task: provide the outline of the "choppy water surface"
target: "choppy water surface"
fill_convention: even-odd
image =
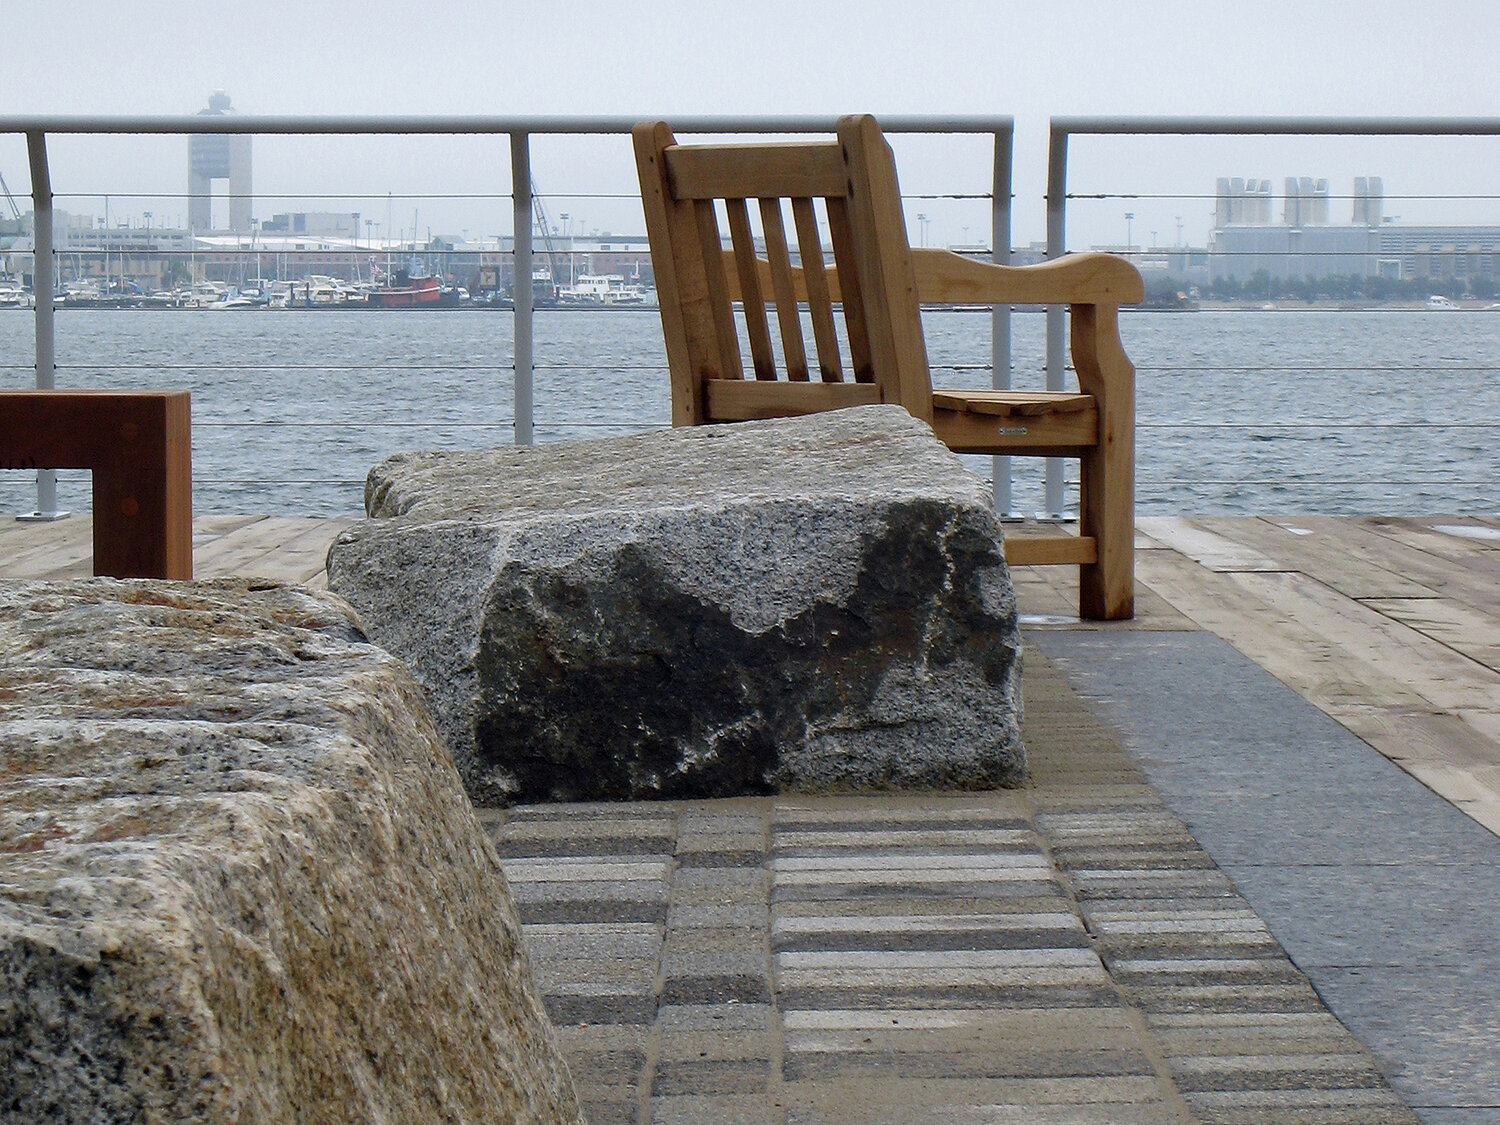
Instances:
[[[1122,336],[1138,371],[1138,510],[1139,514],[1300,512],[1407,514],[1500,511],[1500,312],[1336,311],[1122,313]],[[365,472],[384,456],[404,449],[480,447],[512,441],[512,323],[509,314],[467,311],[406,313],[73,311],[57,314],[57,385],[85,387],[185,387],[193,393],[195,512],[267,512],[321,515],[358,511]],[[535,414],[537,441],[600,437],[668,424],[669,397],[658,313],[652,309],[601,313],[540,311],[535,323]],[[948,385],[988,385],[989,373],[964,369],[989,359],[988,316],[948,311],[924,317],[936,382]],[[32,316],[0,311],[0,386],[32,386]],[[1024,312],[1013,317],[1014,385],[1042,386],[1043,316]],[[1015,506],[1024,512],[1042,508],[1041,461],[1014,460]],[[31,473],[0,472],[0,512],[28,510],[35,504]],[[60,473],[59,503],[78,510],[90,506],[87,473]],[[988,476],[990,460],[976,457],[971,466]]]

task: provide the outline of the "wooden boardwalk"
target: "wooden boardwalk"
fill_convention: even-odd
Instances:
[[[1014,578],[1025,623],[1031,628],[1208,630],[1218,635],[1492,832],[1500,836],[1500,519],[1481,517],[1423,518],[1265,517],[1261,518],[1166,517],[1140,519],[1137,534],[1137,619],[1123,624],[1077,621],[1076,568],[1018,568]],[[353,520],[211,515],[194,520],[196,576],[252,575],[326,586],[323,559],[330,541]],[[91,563],[91,523],[85,515],[48,525],[0,520],[0,579],[47,578],[88,575]]]

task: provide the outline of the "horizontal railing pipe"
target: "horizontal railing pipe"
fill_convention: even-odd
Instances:
[[[662,115],[657,112],[628,115],[574,116],[496,116],[222,115],[92,116],[88,115],[0,116],[0,133],[123,134],[406,135],[543,135],[629,134],[635,123]],[[838,115],[672,115],[673,130],[683,133],[757,134],[834,132]],[[1011,133],[1014,119],[1007,115],[900,115],[880,116],[881,130],[890,133]]]

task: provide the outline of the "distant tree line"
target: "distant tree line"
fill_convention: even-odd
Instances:
[[[1399,280],[1376,276],[1342,274],[1300,279],[1275,279],[1266,270],[1259,270],[1244,281],[1232,277],[1213,280],[1204,291],[1204,296],[1216,300],[1301,300],[1312,302],[1321,300],[1378,302],[1423,300],[1435,294],[1457,299],[1493,300],[1500,291],[1496,279],[1487,275],[1476,275],[1468,278],[1438,277]],[[1165,279],[1159,283],[1164,290],[1176,291],[1181,282]]]

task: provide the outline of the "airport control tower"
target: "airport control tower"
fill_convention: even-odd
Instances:
[[[249,135],[199,134],[189,136],[189,197],[188,218],[190,229],[201,231],[212,230],[212,181],[227,178],[229,190],[229,230],[249,233],[251,226],[252,196],[251,139]],[[218,90],[210,97],[207,108],[199,111],[200,115],[224,115],[232,112],[230,97]]]

